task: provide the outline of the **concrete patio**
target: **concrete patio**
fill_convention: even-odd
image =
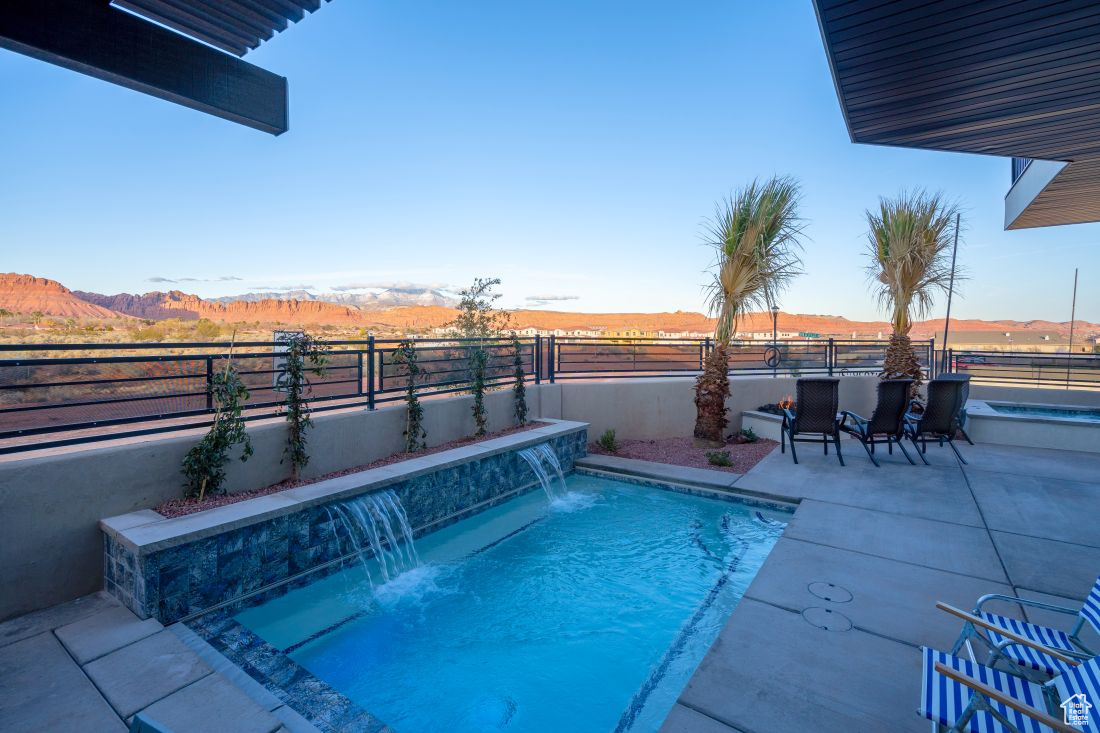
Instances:
[[[961,447],[971,465],[961,466],[948,448],[929,447],[930,466],[910,466],[900,454],[878,456],[884,466],[875,469],[857,444],[845,440],[846,467],[810,446],[801,446],[799,466],[777,450],[744,476],[593,455],[577,465],[801,503],[785,532],[666,721],[663,731],[689,733],[926,730],[928,723],[914,713],[920,691],[918,646],[950,647],[960,623],[933,608],[939,599],[967,609],[983,593],[998,592],[1077,606],[1100,571],[1100,535],[1090,518],[1100,516],[1100,455],[987,445]],[[0,624],[0,729],[7,731],[71,730],[122,731],[135,713],[144,710],[175,729],[259,733],[316,729],[179,624],[166,628],[152,620],[142,621],[101,593]],[[1067,618],[1028,611],[1029,620],[1067,626]],[[1023,614],[1007,604],[996,611]]]
[[[960,465],[948,448],[928,447],[929,466],[910,466],[900,454],[876,454],[883,466],[875,469],[857,443],[845,441],[846,467],[808,445],[800,445],[799,466],[777,450],[732,484],[732,488],[801,502],[790,524],[685,690],[662,729],[663,733],[787,733],[791,731],[927,731],[930,723],[916,714],[920,689],[920,645],[949,649],[961,628],[959,621],[933,608],[938,600],[969,609],[981,594],[997,592],[1078,607],[1100,572],[1100,455],[991,445],[960,446],[970,465]],[[1068,628],[1075,620],[1056,613],[1027,611],[1028,620]],[[1021,607],[1002,603],[996,612],[1023,614]],[[716,488],[730,483],[728,474],[716,475]],[[1100,643],[1091,630],[1082,636],[1086,642]],[[593,456],[586,463],[595,469],[602,459]]]
[[[212,733],[316,733],[317,729],[244,673],[233,666],[181,623],[166,628],[153,619],[141,620],[105,593],[98,593],[0,624],[0,730],[14,733],[48,731],[125,732],[134,715],[140,711],[173,731],[200,731]]]

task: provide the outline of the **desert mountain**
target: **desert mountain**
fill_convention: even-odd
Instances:
[[[110,309],[83,299],[54,280],[13,273],[0,273],[0,307],[14,313],[30,314],[38,312],[48,316],[82,318],[120,318],[121,314]]]
[[[439,306],[452,307],[457,305],[458,299],[439,290],[426,288],[390,288],[378,293],[355,293],[315,292],[308,290],[297,290],[273,292],[256,291],[241,295],[220,297],[212,300],[225,303],[238,302],[255,302],[267,300],[294,300],[323,302],[355,306],[364,310],[373,310],[409,306]]]
[[[11,273],[0,275],[0,308],[24,315],[39,311],[48,316],[104,319],[128,316],[150,320],[206,318],[217,322],[351,326],[382,331],[420,331],[442,326],[456,318],[451,297],[434,289],[394,289],[375,294],[336,293],[319,294],[308,291],[251,294],[234,298],[210,300],[179,291],[108,295],[69,290],[56,281]],[[638,329],[655,332],[708,332],[714,329],[714,320],[699,313],[682,311],[658,313],[580,313],[540,310],[513,311],[514,327],[550,330]],[[873,338],[890,331],[884,321],[854,321],[840,316],[780,313],[778,329],[846,338]],[[1011,332],[1015,334],[1069,334],[1069,322],[952,319],[952,332]],[[740,331],[764,333],[772,331],[771,313],[746,314],[740,325]],[[943,318],[915,323],[913,338],[943,337]],[[1100,324],[1077,321],[1076,330],[1081,337],[1100,333]]]
[[[88,302],[132,316],[153,320],[172,318],[191,320],[203,318],[221,322],[256,322],[349,325],[362,323],[362,315],[358,308],[317,301],[281,300],[268,299],[251,302],[240,301],[218,302],[174,290],[167,292],[152,292],[141,295],[124,294],[108,295],[78,291],[76,295]]]

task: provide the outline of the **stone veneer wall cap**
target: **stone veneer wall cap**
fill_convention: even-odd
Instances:
[[[150,509],[100,520],[101,530],[140,556],[302,510],[320,504],[347,499],[431,472],[544,442],[547,438],[567,435],[588,429],[588,423],[574,421],[539,419],[547,425],[478,443],[330,479],[174,518],[154,518]]]

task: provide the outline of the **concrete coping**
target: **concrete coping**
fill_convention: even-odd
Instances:
[[[757,410],[745,410],[741,412],[742,416],[746,416],[770,422],[781,423],[782,421],[782,416]]]
[[[537,421],[546,425],[489,440],[309,484],[174,518],[167,518],[152,510],[142,510],[99,520],[102,531],[140,556],[300,511],[317,505],[350,498],[381,489],[398,482],[457,465],[520,449],[587,429],[589,423],[541,418]]]
[[[983,419],[1013,422],[1066,425],[1098,428],[1100,424],[1087,420],[1075,419],[1071,417],[1004,413],[996,411],[995,406],[1001,405],[1034,408],[1047,408],[1052,410],[1069,411],[1082,411],[1095,412],[1097,408],[1085,406],[1012,402],[990,401],[968,399],[966,405],[966,414],[968,419]]]

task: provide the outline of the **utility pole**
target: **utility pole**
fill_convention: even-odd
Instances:
[[[949,366],[946,362],[949,344],[948,339],[954,279],[955,279],[957,249],[959,237],[960,221],[960,214],[956,213],[956,224],[952,257],[946,315],[945,319],[944,342],[943,348],[944,352],[942,371],[947,373]]]
[[[1071,360],[1073,356],[1074,328],[1076,301],[1078,278],[1078,268],[1075,268],[1073,291],[1071,310],[1071,315],[1067,367],[1066,388],[1070,389],[1071,371]]]

